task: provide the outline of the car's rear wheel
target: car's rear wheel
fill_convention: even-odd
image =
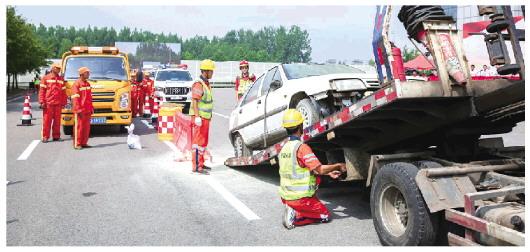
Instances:
[[[240,134],[236,134],[234,138],[233,144],[235,157],[239,158],[240,157],[248,157],[252,155],[252,150],[244,143],[243,139]]]
[[[316,123],[319,119],[319,114],[309,98],[305,98],[305,99],[300,100],[297,105],[296,108],[302,115],[304,119],[303,127],[305,128]]]

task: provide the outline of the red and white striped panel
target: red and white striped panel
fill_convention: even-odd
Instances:
[[[158,133],[165,134],[172,134],[174,131],[175,124],[174,121],[174,116],[159,116],[158,119]]]

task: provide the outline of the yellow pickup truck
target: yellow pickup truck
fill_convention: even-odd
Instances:
[[[62,57],[62,73],[66,82],[66,91],[68,98],[67,104],[61,114],[61,123],[64,133],[68,135],[72,134],[74,122],[71,107],[71,88],[73,84],[78,78],[78,69],[84,66],[89,68],[91,72],[89,81],[91,85],[93,99],[94,113],[91,119],[91,125],[116,125],[120,126],[120,132],[127,132],[125,126],[132,124],[131,103],[131,92],[129,63],[127,55],[121,52],[115,47],[97,47],[75,46],[69,52],[65,52]]]

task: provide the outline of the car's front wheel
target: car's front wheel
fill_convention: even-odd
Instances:
[[[234,138],[233,144],[235,157],[239,158],[242,157],[248,157],[252,155],[252,150],[244,143],[243,139],[240,134],[236,134]]]
[[[319,121],[319,114],[317,110],[309,98],[305,98],[305,99],[300,100],[297,105],[296,108],[302,115],[304,119],[303,127],[305,128]]]

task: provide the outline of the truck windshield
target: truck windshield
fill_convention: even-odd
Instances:
[[[190,74],[186,71],[159,71],[156,76],[156,81],[191,81],[192,79]]]
[[[78,57],[72,57],[68,58],[65,64],[65,69],[64,73],[65,79],[76,79],[79,77],[78,73],[78,69],[84,66],[90,68],[90,80],[120,80],[124,81],[128,79],[125,66],[123,57],[86,57],[80,56]]]
[[[356,68],[344,65],[332,64],[284,64],[283,68],[288,79],[296,79],[308,77],[313,76],[317,76],[329,74],[354,73],[364,73],[363,71]]]

